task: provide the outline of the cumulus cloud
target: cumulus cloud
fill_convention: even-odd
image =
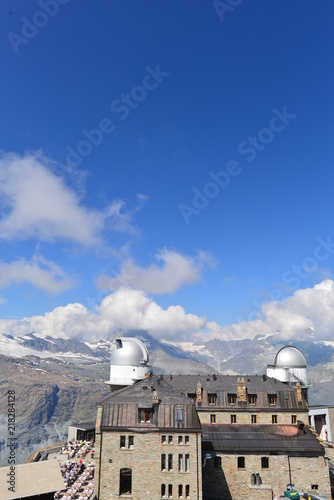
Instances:
[[[18,320],[0,320],[0,330],[13,335],[21,335],[33,331],[43,336],[48,335],[63,338],[70,338],[77,337],[89,340],[96,340],[109,337],[113,330],[120,329],[146,329],[154,336],[168,338],[190,335],[201,330],[205,327],[206,319],[193,314],[187,314],[181,306],[171,306],[166,309],[162,308],[142,291],[122,288],[103,299],[101,305],[90,311],[83,305],[76,303],[57,308],[41,316],[35,316]]]
[[[119,329],[147,330],[154,337],[167,340],[180,341],[204,341],[214,338],[230,340],[253,338],[257,335],[269,335],[277,332],[278,337],[283,340],[301,340],[311,336],[312,340],[333,340],[334,322],[334,281],[326,280],[312,288],[297,291],[294,295],[283,301],[266,303],[263,307],[264,319],[239,323],[228,326],[221,326],[217,323],[187,312],[179,305],[171,306],[165,310],[144,292],[127,288],[121,288],[104,298],[99,306],[91,311],[81,304],[76,303],[57,308],[41,316],[36,316],[19,320],[0,320],[0,330],[13,335],[21,335],[33,331],[41,335],[50,335],[55,337],[70,338],[76,337],[89,340],[96,340],[109,337],[112,332]]]
[[[252,321],[245,321],[225,327],[221,327],[213,322],[207,324],[211,331],[209,336],[228,340],[237,339],[253,338],[257,335],[266,335],[275,334],[282,340],[304,340],[308,339],[333,341],[334,323],[334,281],[329,279],[323,281],[311,288],[301,289],[297,290],[293,295],[279,302],[275,301],[264,303],[262,307],[262,318]]]
[[[51,242],[62,239],[88,246],[101,244],[103,231],[107,224],[113,229],[125,231],[131,229],[131,217],[136,210],[128,212],[123,201],[114,202],[104,210],[100,211],[84,206],[75,191],[65,184],[63,178],[55,174],[55,164],[39,153],[30,153],[23,156],[16,154],[0,154],[0,199],[2,215],[0,222],[0,239],[5,240],[37,238],[41,241]],[[142,205],[144,196],[140,195],[138,207]]]
[[[154,263],[145,268],[139,266],[131,259],[126,260],[121,266],[120,273],[114,277],[110,277],[106,275],[101,275],[97,281],[98,288],[114,290],[124,286],[130,287],[151,293],[158,294],[175,292],[181,287],[185,285],[191,285],[200,282],[202,278],[202,274],[205,266],[213,267],[215,264],[215,260],[209,253],[203,252],[199,252],[195,257],[185,256],[173,250],[164,249],[155,256],[159,264]]]
[[[35,255],[30,261],[23,258],[15,260],[9,263],[1,262],[0,260],[0,288],[5,288],[15,283],[28,283],[42,290],[52,294],[57,294],[75,286],[75,281],[66,275],[64,271],[60,266],[53,262],[45,259],[42,255]],[[2,304],[0,296],[0,304]]]

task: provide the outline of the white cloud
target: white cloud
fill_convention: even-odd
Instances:
[[[42,290],[52,294],[62,292],[76,285],[75,284],[74,280],[67,276],[60,266],[53,262],[47,260],[40,255],[36,255],[30,260],[20,259],[7,263],[0,261],[0,288],[5,288],[15,283],[28,283]],[[0,298],[0,305],[1,303],[1,296]]]
[[[5,304],[7,303],[7,299],[5,297],[1,296],[0,297],[0,306]]]
[[[101,304],[91,311],[81,304],[69,304],[64,307],[59,307],[41,316],[36,316],[19,320],[0,320],[0,331],[14,335],[21,335],[33,331],[38,334],[66,338],[78,337],[89,340],[107,339],[113,331],[119,329],[144,329],[157,338],[178,341],[203,341],[215,338],[230,340],[253,338],[257,335],[268,335],[280,330],[278,335],[283,341],[305,339],[305,335],[312,335],[314,340],[332,340],[334,328],[334,281],[326,280],[312,288],[297,291],[294,295],[281,302],[270,302],[263,306],[264,320],[249,321],[224,327],[197,315],[187,313],[179,304],[164,309],[142,291],[125,288],[121,288],[104,298]]]
[[[199,252],[195,257],[185,256],[173,250],[164,249],[154,257],[160,264],[152,264],[148,267],[144,268],[135,264],[132,259],[126,260],[121,266],[119,275],[115,277],[110,277],[102,274],[97,281],[97,284],[100,289],[107,289],[114,290],[124,286],[130,287],[152,293],[157,294],[174,292],[184,285],[191,285],[200,282],[202,278],[202,274],[205,266],[213,267],[215,264],[215,260],[210,254],[203,252]]]
[[[144,329],[149,331],[153,336],[170,338],[183,335],[190,335],[204,329],[206,320],[193,314],[187,314],[181,306],[172,306],[164,310],[143,292],[123,288],[104,298],[101,305],[90,311],[84,306],[77,303],[57,308],[41,316],[36,316],[19,320],[0,320],[0,330],[14,336],[33,331],[44,336],[49,335],[56,337],[67,338],[79,337],[88,340],[108,338],[112,331],[118,329]]]
[[[140,210],[148,198],[145,195],[139,194],[136,196],[137,200],[137,206],[131,210],[127,208],[125,202],[122,200],[114,200],[107,210],[105,215],[108,217],[110,223],[113,230],[121,232],[132,233],[136,233],[137,229],[131,223],[133,215]]]
[[[207,324],[211,331],[210,338],[216,337],[228,340],[237,339],[253,338],[257,335],[268,335],[276,333],[277,337],[285,341],[292,340],[303,340],[312,338],[315,340],[332,340],[334,329],[334,281],[327,279],[311,288],[297,290],[292,296],[287,298],[280,302],[276,301],[266,302],[262,307],[262,311],[263,319],[259,319],[252,321],[246,321],[225,327],[221,327],[213,322]]]
[[[56,164],[47,159],[40,153],[30,153],[23,156],[9,153],[0,155],[0,207],[3,215],[0,220],[0,240],[6,240],[36,238],[42,241],[51,242],[62,239],[89,246],[101,244],[103,231],[107,223],[115,230],[128,231],[132,229],[131,222],[131,215],[142,206],[144,198],[142,194],[138,196],[139,204],[138,208],[128,212],[123,201],[112,202],[104,211],[100,211],[85,207],[74,190],[68,187],[60,176],[55,174]]]

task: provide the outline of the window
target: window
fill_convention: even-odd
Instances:
[[[172,470],[173,468],[173,456],[172,454],[168,454],[168,471]]]
[[[182,434],[181,436],[178,436],[178,444],[182,444],[182,440],[183,440]]]
[[[257,415],[251,415],[251,422],[252,424],[256,424],[257,422]]]
[[[183,456],[184,455],[180,454],[178,456],[178,470],[181,471],[183,470]]]
[[[245,457],[239,456],[241,457],[238,457],[237,463],[238,469],[245,469]]]
[[[269,404],[272,405],[276,405],[276,395],[271,394],[270,396],[269,394]]]
[[[256,403],[256,395],[249,395],[249,404],[251,405],[255,405]]]
[[[267,457],[262,457],[261,460],[261,468],[264,469],[268,469],[269,467],[269,458]]]
[[[190,485],[186,485],[185,490],[186,490],[185,493],[186,498],[189,498],[190,496]]]
[[[166,486],[167,485],[163,484],[161,486],[161,497],[165,497],[166,493]]]
[[[190,456],[191,455],[187,454],[185,456],[185,470],[186,472],[190,470]]]
[[[183,410],[181,409],[177,409],[177,421],[182,421],[183,419]]]
[[[124,468],[120,470],[120,481],[119,494],[122,495],[127,495],[131,494],[132,486],[132,470],[130,469]]]
[[[134,445],[134,436],[129,436],[128,447],[128,448],[132,449]]]
[[[291,422],[292,424],[296,424],[297,422],[297,415],[292,415],[291,418]]]
[[[216,401],[217,399],[216,394],[208,394],[208,397],[209,405],[216,405]]]
[[[124,435],[120,436],[120,448],[125,448],[126,438],[126,436],[122,436]]]
[[[216,423],[216,416],[215,414],[211,414],[210,417],[210,423],[212,424]]]
[[[178,486],[178,497],[181,498],[182,498],[183,494],[183,488],[182,484]]]
[[[161,438],[161,443],[165,443],[166,441],[166,435],[162,435]]]
[[[234,394],[228,394],[228,403],[231,405],[235,405],[236,403],[236,395]]]
[[[221,457],[216,456],[215,458],[214,456],[214,467],[217,468],[221,468]]]
[[[272,415],[272,424],[277,424],[277,415]]]
[[[173,437],[174,436],[170,435],[168,437],[168,443],[171,444],[173,443]]]
[[[189,436],[185,436],[185,444],[189,444]]]
[[[150,409],[139,409],[139,415],[138,419],[140,423],[150,423],[152,419],[152,410]]]
[[[196,399],[196,394],[194,393],[188,393],[188,397],[191,398],[195,403]]]
[[[312,484],[311,487],[312,490],[318,490],[319,487],[318,484]]]
[[[163,454],[161,456],[161,469],[162,471],[166,470],[166,456],[167,455]]]
[[[173,494],[173,487],[170,483],[168,486],[168,498],[172,498]]]
[[[233,414],[231,416],[231,422],[232,424],[237,422],[236,416],[237,415]]]

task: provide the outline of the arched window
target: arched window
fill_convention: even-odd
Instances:
[[[126,495],[131,494],[132,490],[132,470],[127,468],[124,468],[120,469],[120,483],[119,494],[122,495]]]

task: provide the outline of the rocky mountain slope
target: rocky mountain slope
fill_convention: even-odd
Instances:
[[[18,439],[17,457],[19,462],[24,462],[32,450],[66,439],[68,425],[74,422],[95,420],[96,414],[96,404],[111,390],[104,383],[109,377],[110,342],[104,340],[97,343],[91,343],[73,339],[66,340],[49,337],[44,338],[35,333],[29,333],[21,337],[12,337],[3,333],[0,337],[0,464],[6,464],[7,456],[6,440],[7,432],[7,390],[16,390],[16,435]],[[118,335],[135,336],[143,341],[149,350],[151,365],[156,373],[238,373],[242,374],[263,373],[268,354],[276,351],[284,345],[277,341],[275,336],[257,337],[253,340],[223,341],[216,339],[199,343],[189,342],[169,343],[157,340],[144,331],[115,332],[114,337]],[[309,340],[295,344],[302,350],[307,360],[309,377],[314,386],[310,388],[310,400],[311,404],[334,403],[334,346],[329,343],[316,343]]]

